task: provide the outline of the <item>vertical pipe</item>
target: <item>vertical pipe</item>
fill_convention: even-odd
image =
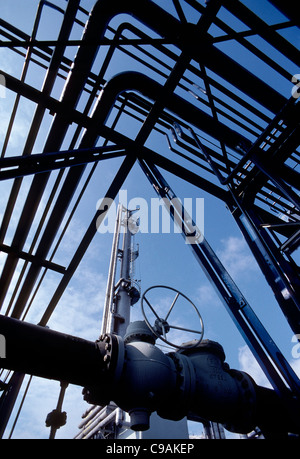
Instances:
[[[105,214],[104,212],[98,210],[94,216],[83,238],[72,259],[51,300],[40,322],[40,325],[45,325],[48,321],[57,304],[66,288],[83,257],[86,251],[94,237],[97,231],[97,224],[103,221]],[[105,196],[112,201],[116,196],[126,178],[133,166],[136,160],[136,157],[132,155],[127,155],[127,156],[120,167]]]
[[[130,321],[130,316],[131,298],[128,291],[128,281],[130,281],[130,262],[131,240],[131,233],[128,227],[128,220],[130,216],[130,211],[126,210],[125,216],[123,222],[124,231],[123,238],[122,252],[121,265],[120,276],[121,282],[120,287],[118,291],[117,298],[117,312],[119,320],[115,321],[114,332],[121,336],[124,336]]]
[[[0,438],[3,438],[6,428],[8,423],[19,393],[21,387],[25,377],[25,374],[17,372],[15,372],[12,376],[9,382],[9,386],[7,390],[2,394],[0,401]]]
[[[117,212],[117,216],[114,231],[114,235],[112,247],[110,263],[106,291],[105,301],[103,315],[101,334],[111,333],[111,313],[112,304],[114,293],[115,285],[116,269],[118,253],[120,234],[120,230],[122,211],[122,207],[120,204]]]

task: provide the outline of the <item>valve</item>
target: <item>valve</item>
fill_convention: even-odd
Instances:
[[[106,396],[130,415],[130,428],[139,431],[149,429],[149,418],[152,412],[156,412],[163,418],[178,421],[190,413],[196,414],[204,418],[217,422],[227,423],[228,429],[236,432],[247,433],[255,427],[255,417],[256,397],[255,384],[249,376],[241,372],[230,370],[225,361],[225,354],[220,344],[207,340],[203,340],[195,346],[194,341],[181,345],[176,351],[165,354],[155,344],[156,335],[160,333],[151,329],[145,321],[138,321],[130,324],[123,340],[119,336],[117,348],[117,341],[111,348],[111,358],[116,362],[114,372],[115,376],[106,388]],[[124,351],[120,352],[119,345],[123,343]],[[114,354],[119,355],[118,362],[114,359]],[[101,396],[103,399],[103,388]]]
[[[0,332],[5,333],[9,353],[2,363],[4,368],[37,376],[62,381],[61,393],[57,408],[48,416],[47,423],[53,431],[65,421],[65,415],[57,412],[61,410],[62,394],[67,384],[74,384],[82,387],[89,403],[100,405],[105,405],[113,401],[121,409],[129,413],[132,418],[132,429],[140,430],[148,428],[150,414],[154,412],[166,419],[179,420],[186,416],[199,417],[225,425],[228,430],[241,433],[247,433],[258,427],[270,436],[300,434],[299,401],[290,390],[280,396],[274,390],[258,386],[247,373],[231,369],[225,361],[225,356],[222,346],[211,341],[203,340],[195,346],[194,341],[177,347],[177,350],[166,354],[155,344],[155,338],[162,336],[157,329],[153,332],[146,323],[131,324],[130,329],[124,339],[120,336],[113,334],[102,335],[96,343],[47,329],[5,316],[0,316]],[[172,329],[169,319],[180,293],[176,290],[176,295],[166,314],[161,315]],[[166,330],[166,324],[161,321],[162,327],[161,331]],[[20,347],[24,351],[20,355]]]
[[[111,375],[110,383],[104,386],[104,380],[92,403],[103,405],[103,391],[108,399],[130,415],[130,428],[137,431],[148,430],[150,414],[156,412],[161,418],[178,421],[187,416],[198,417],[222,424],[230,431],[240,433],[249,433],[257,427],[263,427],[263,434],[269,428],[274,430],[274,416],[270,416],[264,408],[263,399],[271,400],[275,410],[284,413],[276,393],[270,389],[264,389],[262,398],[262,390],[247,373],[231,369],[225,361],[225,354],[223,348],[219,343],[209,340],[203,340],[195,346],[194,341],[177,346],[177,350],[166,354],[154,344],[159,332],[142,320],[130,324],[123,339],[120,337],[112,342],[111,357],[114,362],[114,371]],[[288,428],[298,433],[300,421],[296,420]]]
[[[198,309],[190,299],[178,290],[169,286],[157,285],[147,289],[144,293],[141,300],[141,308],[146,323],[155,336],[171,346],[180,349],[186,348],[186,345],[179,345],[169,340],[166,336],[172,329],[185,332],[189,334],[192,333],[198,335],[192,342],[189,338],[189,347],[197,347],[203,339],[204,329],[203,321]],[[192,329],[175,325],[173,321],[171,325],[169,318],[173,311],[180,297],[182,297],[184,302],[188,307],[192,307],[195,312],[196,318],[200,325],[200,329]],[[148,299],[150,296],[150,291],[155,289],[168,290],[175,292],[175,296],[172,302],[168,306],[164,312],[164,314],[157,312],[157,307],[152,305],[153,301]],[[150,321],[148,313],[147,315],[145,305],[147,305],[149,310],[153,313],[154,319]],[[160,291],[160,300],[163,296],[164,292]],[[160,303],[160,309],[162,306]]]

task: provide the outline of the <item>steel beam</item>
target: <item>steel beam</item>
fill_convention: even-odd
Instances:
[[[44,173],[35,176],[26,200],[24,206],[23,211],[12,242],[12,246],[18,250],[22,250],[31,226],[40,201],[50,176],[50,173]],[[68,118],[59,115],[55,117],[45,146],[44,151],[55,151],[59,150],[69,126]],[[0,305],[1,305],[8,288],[16,266],[16,260],[8,255],[0,281],[1,288]],[[63,98],[70,107],[75,107],[81,92],[79,87],[81,81],[83,86],[85,81],[81,80],[85,78],[84,66],[79,79],[75,81],[74,86],[72,83],[72,78],[70,78],[71,92],[73,87],[74,93],[66,91]],[[77,11],[78,6],[78,2],[70,1],[69,5],[71,16],[65,20],[62,35],[67,36],[71,33],[74,17]],[[42,96],[47,98],[54,83],[56,72],[51,75],[51,83],[49,78],[46,93]],[[57,61],[61,59],[64,52],[64,48],[59,47],[60,59],[56,53],[52,70],[56,67]],[[14,197],[7,209],[6,213],[11,215],[11,208],[14,204],[15,197],[18,190],[14,189]],[[5,226],[2,230],[1,240],[3,240],[3,231],[6,231],[7,221]],[[9,77],[6,81],[9,88]],[[33,129],[38,129],[38,127],[33,127]]]
[[[295,14],[295,4],[294,0],[270,0],[271,3],[288,18],[293,22],[296,22],[300,28],[300,22],[297,14]]]
[[[300,380],[288,363],[252,309],[250,305],[203,235],[198,240],[188,244],[195,256],[203,271],[215,289],[223,304],[229,313],[233,321],[253,353],[261,367],[275,390],[282,395],[286,394],[286,387],[283,380],[288,384],[292,391],[298,396],[300,395]],[[182,230],[182,234],[185,240],[187,236],[185,224],[182,216],[186,214],[180,202],[177,209],[175,205],[177,197],[172,189],[155,166],[149,160],[140,162],[142,169],[158,195],[173,204],[173,211],[171,211],[171,206],[166,205],[166,209]],[[191,222],[192,228],[195,228],[195,223]]]
[[[129,72],[129,73],[120,75],[108,83],[98,104],[99,116],[98,120],[100,125],[104,123],[112,106],[113,106],[114,101],[118,94],[127,89],[128,81],[135,90],[137,85],[141,92],[142,91],[146,92],[147,95],[157,96],[161,87],[154,82],[152,83],[148,78],[144,77],[144,82],[140,75]],[[176,97],[176,104],[174,99],[172,106],[172,101],[167,103],[167,108],[171,108],[176,106],[176,109],[183,118],[189,117],[189,121],[191,121],[195,124],[199,122],[199,119],[195,120],[197,113],[193,117],[188,111],[189,106],[185,108],[185,103]],[[232,132],[227,131],[228,133],[226,137],[232,143]],[[203,117],[210,120],[208,121],[211,122],[211,118]],[[134,84],[136,80],[138,84]],[[101,114],[100,111],[100,106],[101,108]]]
[[[116,146],[103,146],[84,149],[71,150],[49,153],[36,154],[29,156],[17,156],[0,159],[0,180],[4,180],[47,172],[81,165],[85,165],[92,162],[97,162],[108,159],[116,158],[125,155],[125,150]]]
[[[134,0],[122,1],[98,0],[91,14],[82,40],[70,42],[69,35],[79,4],[79,0],[70,0],[68,4],[69,12],[65,17],[59,40],[59,44],[54,51],[50,68],[52,75],[48,75],[42,91],[38,91],[10,76],[6,77],[7,88],[15,90],[20,97],[24,95],[38,104],[35,118],[28,136],[24,153],[31,152],[45,110],[49,108],[55,116],[44,150],[43,157],[59,150],[70,123],[75,122],[79,128],[87,128],[86,136],[80,147],[81,151],[95,148],[95,140],[99,134],[116,143],[118,148],[123,145],[129,153],[108,192],[109,195],[115,195],[138,155],[140,160],[148,160],[216,196],[226,202],[232,203],[229,193],[176,163],[150,150],[144,147],[145,141],[162,114],[164,107],[183,118],[190,124],[207,133],[238,152],[241,145],[244,151],[249,150],[251,143],[224,124],[218,123],[204,113],[171,93],[181,78],[190,56],[197,62],[219,75],[225,87],[218,86],[222,93],[235,97],[226,87],[225,81],[276,114],[286,100],[268,84],[256,77],[216,47],[207,31],[212,21],[218,26],[216,15],[222,4],[270,43],[293,60],[299,59],[299,51],[242,4],[228,0],[207,2],[206,8],[192,0],[186,1],[201,13],[202,33],[195,25],[187,24],[179,2],[174,0],[174,5],[179,15],[180,21],[149,0]],[[117,77],[108,83],[96,109],[98,116],[93,119],[89,119],[87,107],[83,114],[76,111],[76,105],[82,91],[86,89],[87,81],[100,44],[105,44],[105,36],[109,22],[120,13],[128,13],[158,34],[161,38],[155,39],[149,38],[149,43],[155,47],[169,42],[180,49],[185,57],[170,75],[165,87],[160,87],[157,83],[131,75]],[[9,250],[24,258],[29,256],[22,249],[51,171],[56,168],[73,166],[67,176],[37,251],[40,260],[45,263],[47,253],[72,196],[80,180],[87,158],[73,162],[74,150],[71,157],[67,153],[59,165],[58,157],[47,165],[45,160],[44,167],[35,162],[31,173],[36,174],[12,244]],[[154,105],[149,104],[145,111],[148,119],[136,139],[130,139],[109,128],[105,124],[109,113],[121,93],[131,89],[139,92],[153,100]],[[263,200],[267,191],[277,189],[267,184],[267,176],[281,187],[281,192],[297,204],[296,196],[290,194],[277,170],[264,163],[261,168],[264,173],[257,173],[257,167],[247,180],[243,181],[239,191],[245,191],[250,200],[255,198]],[[63,60],[63,46],[73,44],[80,45],[61,103],[49,95]],[[46,311],[41,323],[46,323],[54,307],[73,274],[95,233],[95,221],[93,220]],[[32,267],[13,313],[18,316],[21,312],[38,271]],[[16,180],[1,230],[3,240],[21,181]],[[4,269],[0,284],[4,296],[14,269],[12,258]],[[281,161],[289,155],[292,147],[297,146],[297,131],[280,148]],[[291,1],[271,0],[293,20]],[[11,159],[21,168],[9,174],[20,173],[22,165],[27,165],[23,170],[27,175],[30,160],[24,157]],[[50,56],[53,52],[43,44],[32,41],[30,45],[31,52],[37,52],[35,45]],[[140,44],[142,38],[118,40],[111,40],[116,45]],[[248,310],[230,304],[235,319],[239,324],[239,315]],[[296,184],[297,176],[284,166],[285,178]],[[252,216],[271,215],[252,204]],[[272,62],[253,50],[254,54],[264,60],[266,64],[272,65]],[[252,159],[259,167],[261,158],[253,155]],[[17,33],[22,40],[29,40],[28,35]],[[97,81],[102,83],[103,67]],[[280,74],[280,66],[272,66]],[[266,118],[263,113],[259,113],[260,120]],[[246,200],[242,205],[242,210],[246,211]],[[256,326],[251,313],[248,318]],[[285,265],[277,258],[281,269]],[[239,119],[235,124],[243,127]],[[96,157],[90,156],[90,161],[95,161]],[[110,151],[106,157],[116,154]],[[132,82],[124,81],[131,76]],[[225,118],[231,123],[230,115]],[[177,54],[173,60],[178,63]],[[95,90],[90,100],[94,100]],[[274,283],[275,277],[269,273]],[[259,358],[260,350],[258,346],[257,351]],[[34,161],[40,160],[35,156]]]
[[[17,399],[25,377],[25,373],[14,372],[8,382],[5,392],[1,395],[0,404],[0,438],[2,439],[4,434],[15,404]]]
[[[129,39],[123,38],[118,42],[104,37],[104,38],[89,42],[88,41],[82,42],[82,40],[40,40],[20,40],[0,41],[0,48],[14,48],[23,47],[27,49],[38,47],[51,47],[59,45],[62,45],[66,47],[88,47],[92,45],[105,46],[110,46],[114,43],[117,45],[134,45],[132,46],[141,45],[171,44],[168,39],[162,38],[152,38],[148,37],[148,39]]]
[[[88,148],[95,145],[98,135],[99,126],[104,125],[106,121],[118,95],[130,88],[144,92],[155,100],[164,100],[164,104],[169,110],[177,112],[181,116],[199,127],[204,125],[204,129],[215,136],[216,128],[219,136],[234,149],[249,144],[246,139],[220,123],[216,123],[214,119],[194,108],[180,97],[173,94],[166,95],[162,87],[153,80],[137,72],[126,72],[113,78],[106,86],[94,111],[90,127],[86,131],[79,148]],[[79,182],[85,166],[78,166],[71,169],[66,178],[57,203],[52,212],[51,222],[48,226],[40,243],[38,251],[45,258],[68,205]],[[46,173],[35,176],[22,213],[12,244],[20,250],[25,242],[30,226],[50,174]],[[16,265],[16,259],[8,258],[5,264],[0,283],[1,290],[0,301],[2,303],[6,293]],[[23,306],[16,306],[16,310],[20,312],[24,305],[26,295],[22,294],[17,302],[22,301]],[[47,152],[52,138],[51,133],[44,150]],[[27,282],[27,291],[32,283]],[[51,132],[56,131],[53,125]],[[158,114],[153,118],[156,122]],[[63,134],[58,133],[58,139]]]
[[[231,0],[222,0],[224,7],[230,11],[234,15],[244,23],[252,30],[253,30],[274,47],[277,49],[285,56],[293,62],[297,64],[300,60],[300,51],[283,37],[275,31],[270,28],[265,22],[244,5],[240,2],[238,2]]]
[[[63,274],[65,273],[65,267],[44,259],[42,259],[34,255],[21,251],[20,252],[16,251],[12,248],[4,244],[0,244],[0,252],[4,252],[5,253],[14,255],[17,258],[19,258],[42,267],[44,267],[53,271]]]
[[[177,46],[182,50],[186,49],[197,62],[201,63],[219,75],[255,100],[269,108],[273,113],[277,113],[285,102],[285,98],[272,88],[249,72],[235,61],[211,45],[209,38],[204,34],[202,35],[197,32],[197,28],[191,24],[187,26],[148,0],[142,0],[138,2],[130,0],[125,3],[121,0],[114,1],[113,5],[107,0],[98,0],[92,12],[91,19],[91,31],[93,26],[92,21],[97,18],[97,22],[98,32],[94,31],[93,34],[94,39],[99,37],[99,31],[102,27],[106,27],[108,20],[114,15],[118,13],[129,13],[155,31],[161,36],[166,38]],[[199,38],[202,42],[199,48]]]
[[[266,228],[260,227],[261,223],[256,211],[250,206],[248,209],[245,205],[237,206],[237,199],[233,206],[229,206],[238,225],[261,270],[274,293],[275,297],[293,332],[298,335],[300,332],[300,283],[298,274],[293,267],[283,256],[268,233]]]

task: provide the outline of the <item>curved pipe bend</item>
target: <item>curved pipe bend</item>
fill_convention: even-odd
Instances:
[[[153,335],[146,330],[146,324],[143,332],[139,334],[134,331],[123,338],[113,334],[102,335],[97,342],[93,342],[14,319],[0,315],[0,334],[5,338],[6,352],[1,361],[3,368],[44,378],[63,381],[83,387],[84,399],[92,404],[107,405],[111,400],[131,415],[131,428],[135,430],[144,430],[148,428],[150,413],[155,411],[165,419],[178,420],[191,413],[202,418],[226,424],[226,429],[237,432],[249,432],[257,425],[271,435],[288,432],[299,434],[300,430],[299,414],[299,403],[291,394],[284,399],[279,397],[274,390],[257,386],[250,376],[243,372],[231,369],[225,361],[225,354],[221,344],[205,339],[199,346],[165,354],[156,346]]]
[[[210,35],[204,34],[200,35],[201,31],[196,30],[196,26],[192,23],[184,24],[179,20],[154,3],[148,0],[128,0],[125,2],[122,0],[97,0],[91,12],[87,25],[84,38],[93,41],[98,42],[99,38],[103,38],[107,27],[110,21],[119,14],[127,14],[135,18],[163,38],[165,38],[182,50],[186,50],[191,56],[191,58],[204,65],[241,90],[246,94],[263,105],[271,111],[277,113],[282,107],[287,99],[243,67],[236,61],[212,45],[209,40]]]
[[[157,82],[146,75],[135,71],[126,71],[116,75],[109,80],[104,87],[100,95],[93,114],[93,118],[98,126],[105,123],[111,111],[118,96],[124,92],[132,90],[140,93],[153,101],[163,101],[165,108],[194,126],[195,127],[207,133],[214,138],[223,142],[230,147],[240,152],[240,147],[246,148],[250,146],[251,142],[246,138],[220,122],[214,120],[214,118],[179,96],[175,94],[166,94],[164,87]]]

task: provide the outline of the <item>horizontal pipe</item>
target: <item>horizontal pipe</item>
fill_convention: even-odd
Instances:
[[[15,47],[31,48],[37,46],[48,46],[46,47],[56,46],[59,40],[29,40],[25,41],[14,39],[13,40],[5,41],[0,42],[0,48],[17,48]],[[70,47],[76,47],[80,46],[85,47],[96,44],[100,46],[111,46],[113,40],[105,37],[99,40],[91,42],[82,42],[82,39],[76,40],[67,40],[59,41],[59,44]],[[169,40],[165,39],[155,39],[149,38],[143,39],[139,38],[135,39],[128,39],[124,38],[117,44],[124,45],[131,45],[135,46],[138,45],[161,44],[168,44]]]
[[[87,424],[78,427],[83,429],[82,430],[76,437],[76,439],[80,439],[84,437],[93,429],[97,426],[98,426],[101,421],[106,418],[111,411],[108,407],[108,406],[104,408],[93,417]]]
[[[278,432],[299,432],[298,410],[298,401],[289,394],[281,399],[273,390],[258,387],[246,373],[232,370],[224,364],[225,354],[220,345],[206,340],[196,349],[191,350],[187,348],[176,353],[164,354],[154,345],[138,340],[133,336],[131,341],[125,345],[122,352],[122,339],[112,335],[101,337],[97,343],[61,333],[0,315],[0,332],[6,339],[6,358],[1,358],[1,363],[4,368],[45,378],[62,381],[86,387],[91,396],[96,398],[102,407],[103,400],[114,401],[116,405],[131,415],[131,429],[137,416],[142,412],[145,425],[149,414],[154,411],[166,419],[178,420],[192,411],[197,415],[216,422],[226,423],[228,430],[239,432],[246,432],[258,425],[271,434]],[[116,410],[102,420],[101,411],[97,417],[100,422],[95,419],[86,427],[84,435],[86,439],[115,418]],[[184,376],[182,386],[177,386],[179,374]],[[211,373],[212,363],[214,370],[212,380]],[[179,365],[178,374],[174,361]],[[153,395],[149,397],[150,390]]]
[[[102,413],[106,412],[106,407],[103,408],[102,406],[94,406],[89,413],[78,426],[79,429],[82,429],[92,421],[100,412]]]
[[[72,384],[81,386],[101,384],[102,374],[106,367],[103,358],[105,352],[103,343],[97,343],[62,333],[54,331],[44,327],[28,323],[0,315],[0,334],[5,337],[6,349],[6,358],[2,358],[0,363],[3,368],[36,376],[60,381],[64,380]]]
[[[83,437],[84,439],[88,439],[92,437],[95,434],[102,428],[104,427],[109,423],[113,421],[116,417],[118,409],[116,409],[112,412],[104,419]]]

